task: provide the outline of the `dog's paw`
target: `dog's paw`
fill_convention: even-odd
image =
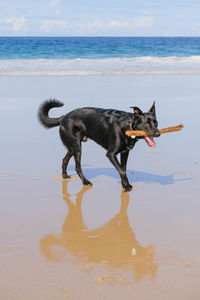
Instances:
[[[128,192],[132,190],[133,188],[133,186],[129,184],[125,186],[124,187],[125,192]]]
[[[89,180],[85,179],[83,182],[83,185],[92,185],[92,184]]]
[[[67,174],[62,174],[62,178],[65,179],[70,179],[72,177]]]

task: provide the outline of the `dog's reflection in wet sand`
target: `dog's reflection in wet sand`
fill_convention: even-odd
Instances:
[[[84,186],[76,196],[76,203],[73,204],[67,191],[67,180],[63,180],[63,191],[64,199],[68,207],[68,214],[62,228],[62,233],[58,236],[47,234],[41,241],[41,250],[48,260],[53,261],[61,261],[66,250],[86,263],[102,263],[114,269],[118,268],[133,269],[135,280],[140,280],[146,275],[153,277],[156,275],[157,268],[154,259],[155,246],[150,245],[146,248],[140,245],[135,236],[129,222],[127,211],[129,203],[129,195],[123,191],[121,193],[121,205],[120,212],[104,225],[94,230],[89,230],[85,225],[83,219],[81,206],[83,195],[92,187]],[[55,251],[62,247],[63,252]]]

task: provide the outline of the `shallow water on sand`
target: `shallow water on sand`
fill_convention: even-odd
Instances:
[[[91,76],[87,77],[17,77],[0,77],[1,91],[1,119],[0,134],[1,138],[0,177],[1,194],[0,207],[0,300],[22,300],[109,299],[199,299],[200,289],[200,201],[199,141],[196,137],[196,130],[199,120],[199,76]],[[157,99],[157,116],[160,128],[176,125],[183,123],[185,127],[181,132],[162,135],[157,141],[157,148],[151,149],[142,141],[138,143],[130,155],[128,163],[128,176],[135,189],[129,193],[122,192],[118,175],[105,156],[105,151],[91,141],[83,144],[83,169],[86,177],[93,182],[93,187],[83,187],[74,170],[74,161],[70,162],[69,173],[73,176],[72,180],[61,180],[61,161],[65,154],[65,150],[60,141],[57,128],[49,130],[42,128],[37,119],[37,110],[40,103],[47,97],[55,97],[65,102],[64,108],[52,110],[51,116],[60,115],[77,107],[86,106],[111,107],[129,111],[129,106],[136,105],[145,111],[149,109],[153,101]]]

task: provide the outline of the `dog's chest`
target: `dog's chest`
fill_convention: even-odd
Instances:
[[[139,140],[136,138],[132,138],[130,139],[129,139],[126,145],[126,149],[129,150],[134,149],[132,148],[136,145],[134,144]]]

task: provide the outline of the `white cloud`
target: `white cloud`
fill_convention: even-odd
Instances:
[[[3,20],[0,21],[6,24],[11,24],[12,27],[10,28],[14,31],[19,31],[23,29],[25,25],[26,19],[23,17],[18,18],[13,16],[14,17],[7,18]]]
[[[153,26],[153,17],[149,15],[142,15],[134,18],[130,20],[121,20],[113,19],[105,21],[96,19],[90,22],[77,23],[75,22],[70,23],[63,19],[43,19],[40,24],[35,25],[41,30],[36,34],[46,34],[51,35],[55,34],[62,35],[74,35],[78,34],[83,35],[110,35],[115,34],[120,35],[125,35],[129,34],[136,33],[138,29],[151,29]],[[10,32],[10,34],[14,33],[20,34],[25,32],[29,32],[30,28],[30,23],[28,28],[27,25],[27,21],[24,16],[18,17],[12,16],[0,20],[0,27],[2,34]],[[55,2],[58,3],[58,0],[51,0]],[[58,9],[57,14],[61,13]]]
[[[54,20],[47,19],[43,20],[39,28],[42,32],[46,33],[54,31],[52,32],[54,32],[58,30],[65,30],[67,27],[67,22],[64,20]]]
[[[139,12],[143,15],[149,15],[150,13],[150,11],[146,10],[142,10]]]
[[[56,15],[60,15],[61,14],[61,10],[57,7],[60,3],[62,0],[51,0],[48,4],[49,7],[53,9],[54,9]]]
[[[126,28],[130,27],[130,24],[127,22],[122,22],[114,20],[113,20],[107,24],[109,25],[107,26],[114,28]]]
[[[94,20],[93,22],[89,22],[84,24],[77,24],[81,30],[82,32],[85,28],[85,30],[102,30],[123,29],[128,29],[133,30],[136,28],[149,28],[153,27],[153,17],[151,16],[138,16],[140,17],[136,17],[129,21],[124,21],[112,20],[108,22],[104,22],[100,20]]]
[[[93,22],[89,22],[85,24],[78,24],[78,26],[80,26],[82,28],[86,28],[90,29],[95,28],[100,28],[105,27],[105,25],[102,21],[98,20],[94,20]]]
[[[57,9],[56,11],[56,15],[60,15],[61,14],[61,10]]]
[[[138,17],[134,18],[132,25],[135,28],[149,28],[153,27],[153,17],[151,16],[140,16],[142,17]]]
[[[130,21],[129,22],[125,21],[121,22],[122,21],[113,20],[106,24],[106,27],[111,28],[125,28],[129,29],[140,28],[151,28],[153,25],[153,17],[151,16],[139,16],[141,17],[136,17],[134,18]]]
[[[55,8],[62,0],[51,0],[49,3],[49,5],[51,8]]]

